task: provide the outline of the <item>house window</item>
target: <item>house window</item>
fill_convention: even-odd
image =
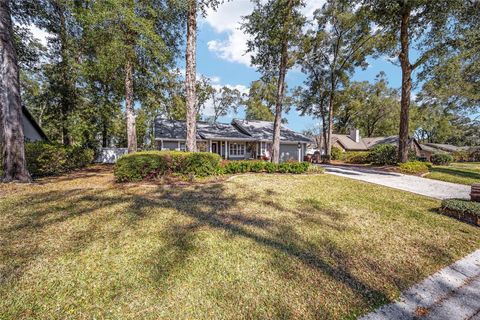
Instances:
[[[230,143],[229,146],[229,152],[230,156],[244,156],[245,154],[245,144],[234,143]]]
[[[179,150],[182,151],[186,151],[186,143],[184,142],[179,142]]]

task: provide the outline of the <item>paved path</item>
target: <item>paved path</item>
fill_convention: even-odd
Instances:
[[[332,174],[344,177],[355,179],[386,186],[438,199],[455,198],[464,198],[469,199],[470,195],[471,187],[469,186],[452,183],[397,173],[357,167],[322,165],[326,168],[326,172]]]
[[[397,302],[386,305],[367,315],[361,318],[361,320],[423,319],[450,320],[458,320],[462,319],[476,320],[480,320],[480,249],[451,265],[443,269],[407,290],[402,294]]]

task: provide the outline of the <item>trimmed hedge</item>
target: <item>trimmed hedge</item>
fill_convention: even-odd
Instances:
[[[397,147],[393,145],[386,144],[382,144],[375,147],[369,151],[368,161],[376,165],[395,165],[397,162]]]
[[[399,166],[401,172],[409,174],[421,174],[428,173],[430,168],[431,168],[431,163],[419,161],[410,161],[405,163],[401,163]]]
[[[358,164],[362,164],[369,163],[369,152],[363,151],[360,151],[356,152],[346,152],[342,154],[342,160],[347,163]]]
[[[315,173],[319,173],[323,172],[323,168],[313,166],[307,162],[288,162],[277,164],[265,161],[257,160],[221,161],[220,155],[213,153],[197,152],[193,153],[189,152],[171,151],[146,151],[129,154],[122,156],[117,162],[114,167],[114,175],[117,182],[125,182],[140,181],[146,178],[150,179],[154,179],[166,174],[193,175],[199,177],[203,177],[220,174],[231,174],[251,172],[284,173],[288,173],[299,174],[308,172]]]
[[[220,165],[221,159],[219,155],[214,153],[200,152],[164,151],[146,151],[128,154],[121,157],[116,163],[114,167],[114,175],[117,181],[121,182],[134,181],[140,181],[146,178],[156,178],[162,175],[170,173],[176,173],[184,175],[193,175],[201,177],[218,174],[220,171]]]
[[[66,147],[62,145],[47,143],[39,141],[35,142],[29,142],[25,144],[25,154],[28,170],[33,177],[56,175],[80,168],[84,167],[89,164],[94,160],[94,151],[90,149],[75,146],[71,147]]]
[[[308,172],[311,165],[307,162],[287,162],[276,164],[270,162],[253,160],[239,160],[237,161],[224,161],[221,166],[222,168],[222,172],[228,174],[244,173],[249,172],[256,172],[279,173],[288,173],[299,174]]]
[[[449,165],[454,159],[452,155],[445,153],[436,153],[431,156],[431,162],[436,165]]]
[[[442,201],[440,211],[445,214],[467,222],[472,223],[476,225],[480,225],[480,202],[475,202],[464,199],[447,199]]]

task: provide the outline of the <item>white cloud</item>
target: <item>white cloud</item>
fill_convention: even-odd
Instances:
[[[32,24],[33,25],[29,25],[28,27],[31,33],[33,34],[34,38],[38,39],[44,46],[47,46],[48,38],[49,37],[51,37],[51,34],[39,28]]]
[[[226,33],[228,38],[224,40],[216,39],[211,40],[207,44],[209,50],[221,58],[230,62],[235,62],[250,66],[251,56],[247,51],[247,45],[248,35],[240,29],[242,17],[251,13],[253,9],[253,3],[249,0],[237,0],[224,3],[215,11],[209,10],[204,22],[208,24],[218,33]],[[307,19],[311,19],[314,11],[322,6],[326,0],[306,0],[306,4],[302,11]]]

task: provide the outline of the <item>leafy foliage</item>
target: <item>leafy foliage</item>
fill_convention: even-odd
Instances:
[[[436,165],[449,165],[454,160],[453,156],[447,153],[436,153],[431,156],[431,162]]]
[[[340,160],[343,154],[342,150],[339,148],[335,146],[333,146],[331,152],[331,159],[334,160]]]
[[[92,163],[94,156],[94,150],[76,146],[70,147],[66,147],[60,144],[53,144],[41,142],[32,142],[30,143],[26,143],[25,151],[28,170],[33,177],[56,175],[87,166],[88,164]]]
[[[449,210],[454,211],[465,214],[469,214],[474,215],[480,218],[480,202],[476,202],[463,199],[446,199],[442,201],[441,208],[442,211]]]
[[[372,163],[378,165],[393,165],[397,163],[397,148],[395,145],[387,144],[383,144],[375,147],[369,151],[368,160]]]
[[[115,177],[118,182],[139,181],[148,178],[153,179],[166,174],[173,173],[184,175],[193,175],[201,177],[218,174],[220,169],[220,163],[221,159],[219,155],[214,153],[201,152],[159,151],[146,151],[144,152],[138,152],[122,156],[115,165],[114,170]]]
[[[409,174],[421,174],[428,173],[431,167],[431,163],[419,161],[410,161],[403,163],[399,164],[399,168],[401,172]]]
[[[238,161],[224,161],[222,164],[222,171],[225,173],[230,174],[251,172],[284,173],[288,173],[299,174],[309,172],[315,172],[319,173],[323,170],[317,170],[311,169],[312,165],[306,162],[286,162],[278,164],[273,163],[264,161],[248,160],[240,160]]]
[[[345,161],[346,163],[359,164],[364,164],[369,163],[369,152],[365,151],[350,151],[342,154],[341,160]]]

